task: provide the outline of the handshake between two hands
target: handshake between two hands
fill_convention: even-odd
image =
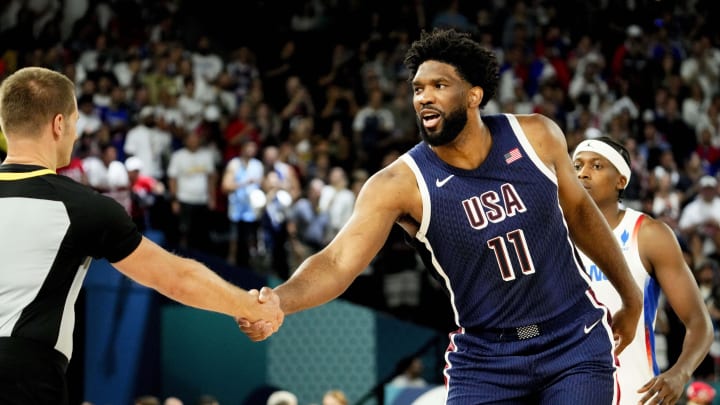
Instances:
[[[284,314],[280,306],[280,298],[270,287],[263,287],[260,291],[254,289],[247,291],[250,295],[256,297],[258,305],[255,314],[258,320],[252,322],[246,318],[237,318],[235,319],[241,331],[247,335],[249,339],[256,342],[261,341],[266,339],[274,333],[278,331],[284,320]]]

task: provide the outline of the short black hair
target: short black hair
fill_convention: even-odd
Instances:
[[[496,95],[499,79],[499,65],[494,52],[488,49],[473,39],[469,33],[457,31],[453,29],[435,28],[432,32],[422,31],[419,39],[414,41],[406,53],[404,62],[409,72],[409,80],[413,79],[419,66],[427,60],[434,60],[449,64],[455,67],[459,75],[473,86],[479,86],[485,92],[479,108],[483,107]]]

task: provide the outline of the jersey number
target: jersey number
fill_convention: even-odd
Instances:
[[[503,280],[508,281],[514,280],[516,277],[509,255],[505,238],[510,242],[513,246],[523,274],[533,274],[535,271],[534,265],[529,252],[523,231],[518,229],[506,233],[505,237],[499,236],[487,241],[488,247],[494,251],[496,258]]]

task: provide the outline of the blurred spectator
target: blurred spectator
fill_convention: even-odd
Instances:
[[[672,186],[671,174],[660,167],[660,170],[655,170],[655,181],[657,186],[653,194],[652,215],[657,218],[661,218],[673,229],[677,229],[677,224],[680,214],[681,205],[684,199],[683,194]]]
[[[171,143],[172,139],[169,133],[156,127],[155,108],[147,106],[140,111],[138,124],[131,128],[126,135],[124,146],[124,150],[127,155],[138,157],[143,163],[142,170],[142,174],[150,176],[158,180],[162,180],[165,175],[165,171],[166,163],[171,153]]]
[[[348,400],[346,396],[343,391],[339,390],[330,390],[325,393],[322,400],[322,405],[348,405]]]
[[[170,195],[172,203],[172,211],[178,218],[178,229],[177,242],[181,248],[207,249],[209,244],[209,211],[214,209],[217,176],[212,156],[206,149],[201,148],[199,135],[194,133],[188,133],[185,138],[185,146],[172,154],[167,171]]]
[[[295,40],[291,39],[285,39],[277,49],[277,55],[270,58],[270,61],[261,70],[265,73],[262,77],[264,89],[273,108],[277,111],[282,111],[284,105],[283,101],[287,96],[287,84],[290,78],[300,74],[299,67],[299,57]]]
[[[703,242],[703,252],[706,254],[712,254],[719,251],[718,246],[720,246],[720,221],[720,198],[717,194],[717,180],[711,176],[705,176],[700,179],[699,184],[700,188],[699,195],[686,205],[682,211],[679,221],[679,228],[683,235],[687,236],[692,233],[697,233],[702,236]]]
[[[593,113],[597,113],[608,95],[609,90],[606,82],[601,76],[602,67],[600,57],[594,53],[590,53],[586,59],[586,63],[583,70],[575,73],[570,83],[568,92],[570,97],[574,102],[578,102],[581,95],[585,97],[587,101],[586,107]]]
[[[127,171],[124,164],[117,159],[117,151],[115,146],[109,143],[105,143],[100,146],[101,157],[89,156],[83,159],[83,170],[87,177],[88,184],[97,191],[115,200],[125,208],[129,214],[132,208],[130,189],[130,183]]]
[[[164,400],[163,405],[183,405],[183,403],[179,398],[173,397],[168,397]]]
[[[645,35],[643,30],[638,24],[630,24],[626,30],[626,39],[614,49],[611,62],[612,81],[627,80],[628,86],[628,93],[633,100],[643,109],[652,103],[652,93],[649,87],[651,77],[650,72],[650,64],[649,57],[647,53]]]
[[[134,403],[134,405],[161,405],[159,398],[149,395],[146,395],[135,398]]]
[[[262,189],[266,196],[266,204],[261,219],[261,227],[263,238],[263,242],[265,252],[269,257],[269,263],[270,267],[279,278],[286,280],[290,275],[287,221],[292,203],[292,195],[283,187],[282,182],[277,172],[271,171],[266,173],[262,185]]]
[[[200,99],[196,97],[196,88],[194,78],[190,77],[183,79],[184,83],[182,92],[178,98],[177,104],[179,109],[183,116],[184,128],[188,131],[194,131],[201,122],[205,108],[204,104]]]
[[[418,263],[416,252],[406,239],[405,232],[398,225],[394,225],[385,243],[372,263],[374,271],[382,277],[382,286],[385,304],[389,312],[402,319],[415,321],[418,307],[420,302],[420,294],[423,275],[418,268]]]
[[[527,47],[533,39],[534,34],[536,30],[536,23],[532,17],[531,13],[528,9],[527,3],[523,0],[513,1],[511,5],[510,15],[505,18],[502,23],[502,35],[501,39],[504,48],[509,48],[514,46]]]
[[[215,97],[214,103],[221,109],[222,113],[233,112],[237,110],[238,102],[235,92],[234,83],[233,79],[229,72],[223,70],[211,84]]]
[[[269,396],[267,400],[266,405],[298,405],[298,400],[295,394],[284,390],[280,390],[282,391],[277,391],[273,393]]]
[[[283,123],[283,129],[281,133],[281,140],[283,142],[299,119],[315,115],[315,107],[310,93],[301,80],[299,76],[291,76],[287,78],[286,85],[285,103],[280,110],[280,117]]]
[[[712,386],[707,383],[700,381],[695,381],[688,386],[686,390],[686,394],[688,401],[685,405],[708,405],[712,404],[716,394],[716,390]]]
[[[261,143],[260,134],[257,129],[254,120],[252,107],[249,102],[242,102],[237,107],[235,114],[228,123],[224,130],[224,144],[223,159],[226,163],[231,159],[237,156],[243,142],[249,140],[259,145]]]
[[[393,115],[394,127],[391,139],[392,146],[404,151],[406,150],[417,141],[417,128],[416,115],[411,101],[413,96],[411,86],[407,81],[397,80],[392,99],[388,103],[387,107]]]
[[[290,242],[290,247],[293,257],[293,262],[297,264],[310,255],[318,251],[324,246],[326,229],[328,221],[328,217],[326,213],[321,213],[319,207],[320,196],[325,185],[324,181],[319,178],[314,178],[308,182],[305,192],[301,194],[296,193],[296,197],[291,206],[288,219],[288,231]]]
[[[380,160],[384,153],[384,149],[387,145],[391,135],[395,127],[394,117],[392,111],[385,106],[383,92],[378,89],[374,89],[369,94],[367,104],[361,107],[355,117],[353,122],[354,140],[353,144],[359,154],[359,165],[373,172],[377,171],[380,166]]]
[[[680,74],[683,80],[687,83],[692,83],[697,81],[706,97],[708,97],[716,92],[720,81],[720,49],[717,48],[717,44],[713,44],[712,39],[706,33],[702,33],[692,40],[689,54],[687,58],[683,60],[680,66]]]
[[[329,132],[332,125],[337,122],[345,129],[350,129],[353,120],[356,115],[358,108],[354,93],[351,89],[342,87],[336,84],[332,83],[327,86],[325,93],[325,103],[320,111],[319,116],[321,125],[320,129],[325,132]],[[406,105],[408,100],[404,100]]]
[[[246,96],[249,92],[253,84],[260,79],[260,74],[256,64],[255,56],[252,50],[246,46],[241,46],[233,51],[230,59],[225,67],[233,81],[235,95],[239,104],[243,102]]]
[[[289,190],[298,188],[300,183],[297,173],[291,165],[281,159],[279,146],[269,145],[262,150],[262,161],[265,169],[265,173],[271,172],[275,172],[278,176],[282,189]]]
[[[88,94],[82,94],[78,100],[78,111],[79,115],[77,125],[77,132],[79,137],[97,132],[102,124],[102,120],[99,111],[95,106],[92,95]]]
[[[670,145],[667,143],[665,135],[658,130],[652,119],[645,119],[642,128],[642,139],[638,144],[637,148],[638,152],[642,157],[648,170],[651,170],[660,164],[660,157],[663,152],[670,150]],[[672,181],[676,182],[677,178]]]
[[[410,356],[399,361],[396,366],[396,376],[388,383],[391,385],[397,387],[425,387],[429,384],[422,376],[424,369],[423,361],[420,357]]]
[[[672,151],[675,161],[680,165],[684,165],[698,144],[698,138],[694,135],[693,127],[687,124],[682,118],[679,111],[677,98],[669,96],[664,104],[664,114],[656,117],[656,124],[658,128],[662,133],[667,134],[668,142],[671,146]]]
[[[705,172],[710,175],[715,175],[720,169],[720,144],[716,143],[713,135],[714,129],[707,125],[698,125],[697,130],[698,142],[694,152],[701,161]]]
[[[262,162],[256,158],[259,146],[252,140],[244,139],[238,148],[240,152],[239,156],[231,159],[226,166],[223,176],[221,186],[222,191],[228,195],[228,217],[231,225],[227,259],[229,263],[244,267],[249,267],[251,257],[256,254],[257,246],[257,236],[259,225],[260,213],[266,202],[266,198],[261,188],[261,184],[264,177],[264,168]]]
[[[689,95],[682,101],[682,117],[685,123],[691,126],[693,126],[697,124],[703,112],[707,107],[705,92],[703,88],[697,80],[695,80],[689,83]]]
[[[207,35],[201,35],[198,39],[194,50],[192,54],[192,65],[196,80],[204,84],[210,84],[216,80],[224,68],[224,62],[220,55],[213,48],[213,44],[211,38]]]
[[[214,396],[210,395],[203,395],[197,400],[196,405],[220,405],[218,401]]]
[[[355,202],[355,195],[349,188],[349,182],[346,171],[338,166],[331,169],[328,183],[322,190],[319,202],[320,211],[327,214],[328,218],[328,224],[325,235],[325,243],[331,240],[340,230],[349,219]]]
[[[120,132],[124,133],[131,127],[131,113],[127,101],[127,97],[125,89],[119,86],[114,86],[111,91],[109,103],[107,106],[100,108],[100,115],[102,120],[109,128],[111,132],[115,133]]]
[[[165,191],[165,187],[163,183],[150,176],[141,174],[143,163],[140,158],[132,156],[126,159],[125,163],[130,183],[132,204],[130,213],[139,230],[143,232],[152,225],[150,216],[157,198],[163,198]]]
[[[269,144],[270,145],[279,143],[281,139],[279,139],[282,128],[282,121],[277,113],[273,110],[271,108],[269,104],[265,102],[261,102],[256,106],[255,115],[255,123],[259,138],[263,145]],[[247,102],[252,104],[252,100],[247,100]]]

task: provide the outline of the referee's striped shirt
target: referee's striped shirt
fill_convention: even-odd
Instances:
[[[103,196],[71,179],[39,166],[0,164],[0,339],[7,341],[32,341],[62,353],[68,362],[72,354],[72,339],[75,320],[74,305],[92,258],[104,258],[113,263],[124,258],[137,248],[142,237],[123,207],[110,198]],[[0,350],[8,350],[4,344]]]

